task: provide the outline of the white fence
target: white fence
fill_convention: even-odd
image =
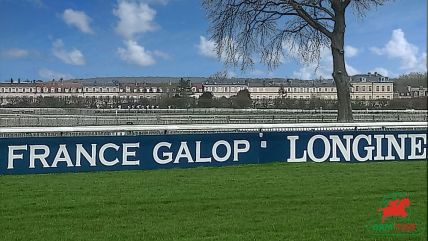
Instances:
[[[11,137],[23,137],[60,136],[98,136],[103,135],[107,136],[128,135],[159,134],[208,133],[251,132],[265,132],[278,131],[282,132],[293,131],[311,131],[334,130],[413,130],[427,130],[428,122],[373,122],[371,123],[308,123],[286,124],[221,124],[217,125],[207,124],[177,125],[134,125],[90,126],[60,127],[4,127],[0,128],[0,137],[6,138]]]
[[[149,110],[111,110],[75,109],[0,109],[0,127],[31,126],[69,126],[124,125],[128,124],[137,125],[150,125],[161,124],[165,125],[184,124],[269,124],[296,123],[309,123],[313,122],[330,123],[336,122],[337,115],[337,111],[331,110],[283,110],[265,109],[261,110],[255,109],[186,109],[163,110],[159,109]],[[386,122],[403,121],[408,122],[423,121],[427,121],[428,111],[424,110],[356,110],[354,113],[354,119],[358,122]]]

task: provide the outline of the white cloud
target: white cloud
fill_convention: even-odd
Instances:
[[[2,51],[1,55],[7,58],[14,58],[14,59],[27,57],[29,55],[29,51],[25,49],[14,48],[10,48],[12,49],[9,49]]]
[[[376,72],[384,76],[388,76],[389,77],[391,76],[391,72],[386,69],[382,67],[377,67],[373,69],[369,72],[373,73]]]
[[[170,1],[168,0],[140,0],[140,2],[142,2],[150,4],[156,4],[165,5]]]
[[[91,27],[90,26],[91,18],[82,11],[76,11],[71,9],[67,9],[63,12],[62,17],[63,19],[67,25],[76,27],[81,31],[85,33],[93,33],[93,31]]]
[[[355,47],[348,45],[346,46],[345,47],[345,57],[349,57],[350,58],[358,55],[359,51],[359,49]]]
[[[346,71],[347,69],[347,74],[350,76],[355,75],[361,73],[361,72],[357,70],[357,69],[350,65],[346,63],[345,62]]]
[[[200,40],[199,42],[196,46],[199,54],[205,57],[216,59],[219,59],[217,54],[216,45],[215,41],[207,39],[206,37],[202,36],[200,36]],[[232,61],[225,51],[224,49],[220,57],[220,61],[223,62]],[[229,46],[232,45],[231,48],[233,49],[237,48],[235,45],[235,41],[231,40],[225,40],[224,39],[225,45]],[[242,58],[237,52],[236,54],[233,58],[232,57],[233,61],[238,61],[238,62],[242,60]]]
[[[126,48],[118,48],[117,52],[122,60],[124,60],[129,63],[135,64],[143,67],[155,64],[155,58],[154,60],[153,55],[154,54],[149,51],[145,50],[146,49],[142,46],[138,45],[139,44],[135,41],[131,40],[126,40],[128,41],[125,41]]]
[[[64,48],[64,44],[62,40],[61,39],[57,39],[53,44],[53,46],[52,51],[54,55],[65,63],[75,65],[84,65],[85,63],[84,55],[82,54],[80,50],[76,49],[71,49],[73,50],[68,51]]]
[[[44,68],[38,71],[39,76],[44,79],[48,80],[55,79],[62,79],[60,78],[67,79],[71,79],[75,78],[73,76],[69,74],[65,74],[57,72]]]
[[[165,60],[170,60],[171,58],[171,56],[167,53],[157,50],[156,50],[152,52],[154,56],[158,57]]]
[[[209,40],[203,36],[200,36],[200,41],[198,45],[197,46],[199,54],[206,57],[213,58],[217,58],[216,47],[215,41]]]
[[[333,70],[333,60],[330,48],[322,47],[320,51],[320,56],[319,63],[315,62],[309,63],[303,63],[300,69],[293,73],[293,77],[306,80],[317,78],[331,79]],[[359,71],[349,64],[345,63],[348,75],[354,75],[359,73]]]
[[[402,29],[395,29],[392,33],[391,39],[387,42],[385,46],[381,48],[376,47],[372,47],[371,51],[378,55],[385,55],[390,58],[397,58],[401,60],[400,68],[407,71],[414,72],[412,71],[421,72],[425,72],[427,68],[426,67],[426,52],[419,54],[418,48],[414,45],[408,42]]]
[[[153,21],[157,12],[146,3],[140,2],[141,3],[124,0],[118,2],[117,8],[113,9],[113,14],[119,18],[119,21],[116,27],[116,32],[122,36],[127,39],[133,39],[135,34],[142,33],[155,30],[156,26]]]

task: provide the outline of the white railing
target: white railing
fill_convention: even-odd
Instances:
[[[64,127],[6,127],[0,128],[0,136],[4,137],[24,135],[22,136],[57,135],[61,136],[80,135],[84,134],[93,135],[123,135],[130,134],[153,133],[157,134],[162,133],[185,133],[228,132],[257,132],[280,131],[323,130],[381,130],[404,129],[427,129],[428,122],[374,122],[372,123],[308,123],[286,124],[205,124],[181,125],[136,125],[86,126]]]

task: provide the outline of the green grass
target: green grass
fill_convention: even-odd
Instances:
[[[292,164],[280,163],[260,165],[248,165],[214,168],[175,169],[167,170],[35,175],[0,176],[0,240],[227,240],[396,240],[426,240],[426,229],[417,237],[396,237],[374,236],[364,227],[376,214],[383,196],[395,192],[409,193],[411,199],[414,218],[421,222],[420,227],[427,226],[427,161],[416,162],[361,163],[357,164],[323,163]]]

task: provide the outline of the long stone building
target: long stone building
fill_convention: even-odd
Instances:
[[[314,98],[330,100],[337,99],[336,88],[333,80],[293,80],[289,79],[283,82],[265,83],[245,83],[241,84],[235,83],[208,83],[204,84],[204,91],[211,91],[216,98],[225,97],[229,97],[235,95],[239,91],[243,89],[248,89],[252,99],[256,100],[263,99],[290,98],[288,99],[307,99]],[[351,99],[356,100],[371,100],[392,99],[394,95],[393,82],[387,78],[377,73],[369,73],[362,75],[357,75],[350,77],[351,89]]]
[[[123,82],[115,81],[97,82],[81,80],[82,81],[60,81],[38,82],[6,83],[0,83],[0,104],[7,104],[11,99],[22,98],[27,98],[30,102],[41,97],[54,97],[67,99],[74,98],[100,99],[106,102],[110,102],[115,99],[121,100],[122,99],[159,98],[164,95],[172,96],[178,93],[178,83],[166,82],[159,83]],[[291,79],[275,81],[264,80],[256,82],[252,81],[244,81],[227,80],[222,81],[214,80],[208,80],[203,83],[193,83],[191,87],[191,96],[198,98],[205,92],[211,92],[215,98],[219,98],[224,97],[229,98],[235,95],[241,90],[248,89],[253,100],[272,100],[277,98],[306,99],[314,98],[330,100],[336,99],[336,88],[332,80],[293,80]],[[393,83],[388,78],[376,73],[370,73],[362,75],[357,75],[350,77],[351,89],[351,98],[355,100],[371,100],[392,99],[394,95]]]

